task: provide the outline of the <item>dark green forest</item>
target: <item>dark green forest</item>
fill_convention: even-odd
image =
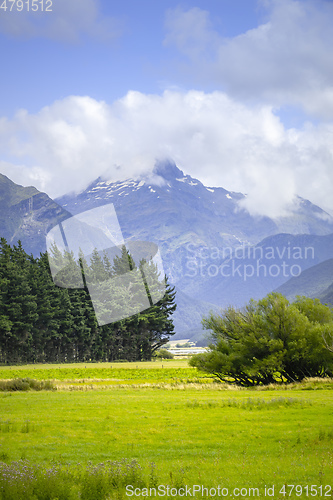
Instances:
[[[176,308],[174,288],[167,283],[164,297],[154,305],[139,313],[112,323],[99,326],[87,288],[62,288],[54,284],[50,271],[48,254],[44,253],[37,258],[27,254],[20,243],[11,247],[3,237],[0,242],[0,363],[6,364],[56,362],[108,361],[121,360],[135,361],[150,360],[155,351],[167,342],[174,329],[171,317]],[[108,293],[107,285],[122,267],[134,269],[139,273],[142,262],[137,266],[128,251],[123,247],[120,256],[115,256],[111,263],[106,253],[101,256],[96,250],[91,257],[89,265],[85,262],[85,275],[96,276],[105,281],[105,293]],[[75,261],[74,255],[58,253],[54,256],[59,260],[66,259],[68,276],[68,267],[72,270],[73,281],[83,274],[82,260]],[[151,273],[158,273],[157,267],[150,263]],[[125,301],[128,290],[124,291]],[[150,293],[146,284],[148,298]]]

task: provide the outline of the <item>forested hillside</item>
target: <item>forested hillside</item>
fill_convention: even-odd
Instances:
[[[50,273],[48,256],[45,252],[37,258],[27,254],[20,243],[12,248],[3,237],[0,243],[0,363],[62,362],[79,361],[107,361],[126,359],[131,361],[151,359],[153,352],[168,341],[169,336],[173,334],[173,323],[170,317],[176,308],[174,302],[175,290],[167,284],[165,296],[154,305],[140,313],[116,322],[99,326],[87,288],[75,289],[60,288],[54,284]],[[106,256],[102,257],[96,252],[90,262],[88,269],[90,273],[102,273],[106,281],[114,276],[124,260],[130,261],[132,267],[136,268],[134,261],[124,247],[122,254],[111,263]],[[81,273],[81,265],[69,254],[65,256],[72,268],[74,277]]]

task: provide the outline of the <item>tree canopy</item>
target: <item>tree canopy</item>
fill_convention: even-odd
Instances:
[[[0,240],[0,363],[58,362],[81,361],[111,361],[121,359],[132,361],[149,360],[155,351],[165,344],[174,333],[174,329],[171,316],[176,308],[174,288],[167,283],[162,298],[153,305],[149,306],[138,313],[117,321],[99,326],[91,299],[86,286],[86,281],[82,281],[83,268],[87,280],[93,276],[99,281],[101,293],[97,298],[101,301],[100,307],[103,315],[103,308],[119,306],[119,295],[123,296],[125,301],[130,301],[131,295],[135,294],[135,282],[130,289],[117,283],[116,291],[112,279],[121,268],[128,269],[128,262],[138,276],[142,278],[141,267],[144,268],[145,280],[158,271],[154,264],[142,261],[137,267],[125,247],[121,249],[121,254],[111,263],[107,256],[94,251],[88,264],[82,255],[77,262],[69,252],[63,254],[55,247],[53,264],[58,266],[61,271],[57,275],[57,283],[63,287],[55,285],[50,272],[48,255],[44,253],[37,258],[27,255],[21,245],[11,247],[4,238]],[[155,292],[144,283],[148,295]]]
[[[333,330],[333,312],[328,306],[321,304],[319,300],[300,296],[291,304],[282,294],[272,293],[258,301],[251,300],[242,310],[231,307],[223,310],[221,314],[211,313],[203,321],[204,328],[212,330],[211,341],[208,352],[191,357],[190,364],[207,373],[213,374],[222,381],[244,386],[251,386],[276,382],[289,382],[300,381],[307,377],[318,377],[333,376],[333,353],[328,349]]]

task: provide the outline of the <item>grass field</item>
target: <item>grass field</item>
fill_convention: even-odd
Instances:
[[[268,390],[233,389],[202,379],[196,370],[188,367],[186,360],[164,362],[109,365],[50,365],[4,368],[0,369],[0,380],[19,376],[54,380],[59,389],[54,392],[0,392],[0,459],[3,463],[0,499],[19,498],[23,491],[17,489],[21,483],[25,487],[23,499],[82,499],[131,498],[125,494],[126,483],[142,488],[166,485],[178,489],[185,486],[202,485],[207,488],[229,488],[227,497],[254,498],[257,492],[248,488],[257,488],[261,497],[280,498],[301,498],[314,497],[333,498],[333,382],[312,381],[286,388],[273,387]],[[35,481],[45,493],[29,493],[32,479],[27,479],[29,468],[34,467]],[[106,483],[113,474],[123,477],[122,482]],[[297,490],[287,486],[284,494],[279,492],[284,484],[299,486]],[[265,488],[275,485],[274,495],[265,494]],[[233,494],[234,488],[244,488],[243,494]],[[119,472],[105,473],[107,467],[115,469]],[[47,490],[54,478],[59,477],[51,489]],[[16,477],[11,487],[8,477]],[[62,494],[60,484],[67,486]]]

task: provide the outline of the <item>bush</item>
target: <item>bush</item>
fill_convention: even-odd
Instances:
[[[50,380],[42,381],[32,379],[28,378],[18,378],[11,380],[0,380],[0,391],[9,391],[7,392],[21,391],[36,390],[34,391],[49,390],[56,390],[56,388]]]
[[[174,355],[166,349],[158,349],[160,350],[156,351],[155,357],[157,358],[164,359],[173,359],[174,357]]]
[[[252,301],[241,311],[229,306],[221,315],[213,313],[203,320],[204,328],[213,330],[209,352],[192,357],[189,364],[203,371],[214,375],[222,381],[244,386],[250,386],[280,382],[297,382],[309,377],[333,377],[333,354],[326,347],[323,339],[327,333],[333,331],[333,314],[330,308],[321,304],[317,298],[313,300],[305,297],[299,297],[291,304],[282,294],[272,293],[258,302]]]

